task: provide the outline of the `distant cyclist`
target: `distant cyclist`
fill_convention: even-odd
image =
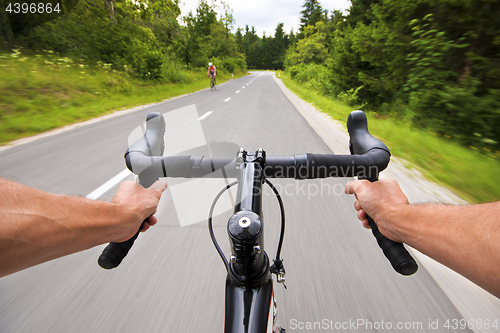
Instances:
[[[207,77],[213,77],[214,82],[216,83],[216,79],[217,71],[215,66],[210,62],[209,62],[208,66]]]

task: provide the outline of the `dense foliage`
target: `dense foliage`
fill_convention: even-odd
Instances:
[[[50,50],[62,55],[90,64],[104,63],[109,65],[112,69],[125,72],[145,80],[180,82],[187,80],[187,76],[182,74],[182,68],[205,68],[210,59],[218,64],[218,69],[223,71],[246,70],[244,56],[239,52],[234,35],[230,32],[233,22],[230,8],[223,3],[200,1],[196,14],[191,13],[183,19],[183,24],[179,23],[180,10],[177,0],[157,0],[153,1],[141,0],[80,0],[77,6],[70,12],[56,19],[33,28],[19,31],[9,29],[4,11],[0,23],[0,48],[9,49],[22,49],[23,53],[34,53],[44,50]],[[217,15],[215,10],[217,6],[222,6],[224,10],[222,15]]]
[[[254,27],[237,28],[232,34],[235,23],[231,9],[222,0],[201,0],[195,12],[180,19],[179,0],[82,0],[69,14],[31,29],[10,31],[4,10],[0,14],[0,49],[22,49],[23,53],[50,50],[88,64],[103,64],[146,81],[181,82],[188,80],[182,68],[205,68],[208,61],[214,62],[219,70],[228,71],[252,69],[286,69],[294,79],[325,95],[333,96],[353,106],[369,109],[384,115],[392,115],[470,146],[500,150],[500,95],[500,2],[493,0],[353,0],[347,13],[336,10],[329,12],[316,0],[305,0],[297,33],[285,33],[282,22],[278,24],[273,35],[258,36]],[[75,0],[61,1],[69,7]],[[0,0],[0,7],[6,4],[6,0]]]
[[[275,70],[284,68],[283,62],[286,49],[292,44],[294,43],[295,37],[293,30],[289,35],[285,33],[283,23],[279,23],[276,28],[274,35],[274,37],[265,35],[265,31],[262,38],[258,36],[254,27],[250,29],[248,25],[246,26],[243,35],[243,29],[238,28],[236,34],[235,33],[238,46],[238,50],[245,55],[248,68],[257,69],[271,69]]]
[[[307,16],[303,15],[303,28],[298,40],[286,53],[285,67],[294,78],[325,94],[332,95],[354,106],[362,106],[383,114],[391,114],[468,145],[498,150],[500,139],[500,39],[500,2],[488,0],[414,0],[353,0],[347,15],[337,11],[321,16],[321,20],[308,24]],[[315,0],[307,0],[303,8],[311,7]]]

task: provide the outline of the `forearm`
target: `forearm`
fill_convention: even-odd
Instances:
[[[37,190],[15,183],[0,179],[0,254],[0,277],[37,264],[108,242],[119,233],[120,223],[129,218],[123,208],[116,204],[76,197],[55,195]]]
[[[387,220],[386,225],[391,226],[392,232],[397,233],[404,242],[461,274],[500,298],[500,204],[495,202],[490,204],[457,206],[428,204],[422,205],[401,205],[393,207],[385,215]]]

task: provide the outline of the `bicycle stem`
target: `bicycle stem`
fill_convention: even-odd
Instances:
[[[269,260],[267,255],[264,250],[264,243],[263,222],[261,217],[262,211],[262,186],[264,182],[263,166],[265,162],[265,152],[261,149],[255,152],[247,152],[241,148],[236,161],[236,165],[239,183],[237,195],[237,200],[238,204],[235,207],[234,213],[228,221],[228,232],[232,253],[230,260],[230,266],[228,272],[230,278],[239,285],[248,286],[261,284],[264,280],[269,278]]]
[[[228,230],[233,248],[232,262],[230,266],[222,253],[218,250],[233,279],[244,286],[252,281],[264,279],[269,275],[269,260],[263,249],[263,229],[261,217],[261,194],[263,181],[268,182],[267,178],[282,178],[311,179],[331,177],[355,177],[376,181],[380,172],[386,168],[390,160],[390,152],[385,144],[371,135],[368,130],[367,119],[363,111],[357,110],[350,114],[347,121],[347,128],[349,133],[351,155],[317,154],[308,153],[299,155],[266,157],[263,150],[248,153],[241,149],[237,159],[233,157],[211,157],[187,155],[171,156],[162,156],[164,142],[165,120],[158,112],[148,114],[146,131],[143,137],[129,147],[125,155],[127,167],[138,175],[143,186],[149,186],[159,177],[172,177],[193,178],[206,177],[217,178],[236,177],[241,188],[238,189],[238,203],[231,221],[232,229]],[[370,221],[374,235],[379,245],[395,270],[404,275],[410,275],[416,272],[418,265],[404,247],[403,244],[392,242],[379,232],[374,221]],[[103,268],[114,268],[119,264],[133,244],[133,240],[121,244],[125,251],[119,248],[106,250],[104,256],[112,254],[115,258],[111,260],[100,257]],[[280,244],[275,264],[272,271],[284,275],[279,260]],[[245,272],[251,274],[243,278]],[[224,172],[214,172],[220,169]]]

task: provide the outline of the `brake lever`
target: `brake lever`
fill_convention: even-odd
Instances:
[[[139,173],[138,178],[139,184],[148,189],[154,182],[158,180],[158,177],[149,174],[147,169],[133,170],[139,166],[134,166],[130,159],[129,153],[138,153],[148,157],[157,156],[162,156],[164,151],[164,146],[163,137],[165,130],[165,122],[163,116],[159,113],[153,112],[147,115],[146,124],[146,130],[142,138],[137,141],[129,147],[125,154],[126,163],[128,168],[135,173]],[[134,236],[128,240],[120,243],[116,242],[111,242],[103,251],[98,260],[99,266],[105,269],[112,269],[117,267],[128,253],[136,240],[144,223],[144,221],[141,226]]]
[[[368,132],[367,119],[365,113],[359,109],[350,113],[348,119],[347,126],[350,137],[349,148],[351,155],[357,154],[362,155],[374,149],[379,149],[387,152],[390,157],[390,152],[387,146]],[[368,216],[367,218],[372,229],[373,234],[377,240],[377,242],[394,269],[399,273],[403,275],[412,275],[418,270],[418,266],[416,262],[406,249],[402,243],[398,243],[390,240],[381,234],[374,220]],[[364,177],[359,177],[359,179],[366,179],[371,182],[378,181],[379,172],[385,168],[389,162],[388,158],[382,169],[381,169]]]

